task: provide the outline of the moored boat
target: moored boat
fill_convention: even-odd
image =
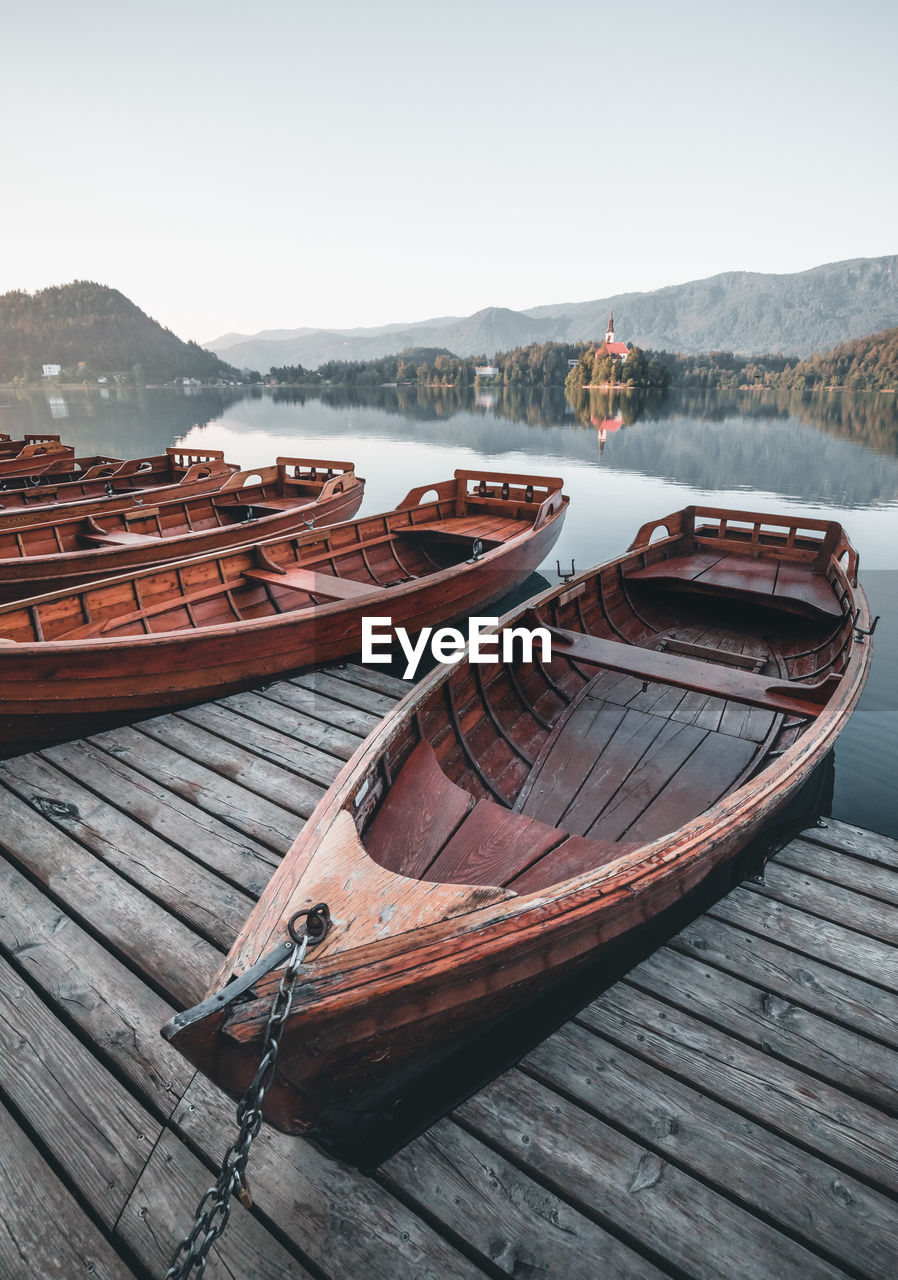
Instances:
[[[8,750],[90,731],[105,724],[206,699],[289,672],[359,653],[362,646],[362,619],[367,615],[387,615],[410,631],[477,612],[505,594],[542,562],[560,532],[568,502],[559,479],[458,471],[454,479],[414,489],[394,511],[153,568],[0,606],[0,740]]]
[[[73,464],[75,451],[73,447],[62,443],[59,436],[26,436],[24,442],[11,442],[12,448],[7,452],[0,452],[0,482],[6,487],[13,487],[26,482],[40,482],[38,478],[54,469]]]
[[[0,526],[0,602],[69,587],[149,566],[301,530],[314,524],[327,525],[351,518],[361,505],[365,482],[355,475],[353,463],[315,459],[279,458],[275,466],[234,473],[213,492],[145,501],[122,510],[101,510],[86,516],[62,506],[52,519],[26,525]]]
[[[6,487],[0,477],[0,528],[48,520],[61,504],[82,514],[120,509],[151,497],[155,500],[164,497],[163,490],[172,489],[171,497],[209,491],[218,487],[238,468],[225,460],[221,450],[201,450],[172,446],[162,454],[124,460],[105,460],[85,469],[79,479],[41,482],[36,486]]]
[[[0,460],[0,485],[5,490],[76,480],[98,466],[118,463],[123,460],[104,454],[77,456],[71,446],[49,446],[30,446],[15,457]]]
[[[727,864],[777,814],[830,749],[862,691],[872,656],[869,607],[857,580],[857,556],[839,524],[816,519],[689,507],[643,527],[628,552],[545,593],[502,620],[501,638],[515,629],[548,633],[552,656],[502,649],[503,656],[437,668],[406,697],[350,760],[282,862],[222,967],[208,1001],[175,1017],[163,1031],[193,1064],[235,1096],[245,1091],[257,1068],[268,1014],[297,936],[310,938],[281,1037],[277,1074],[265,1097],[266,1118],[288,1132],[332,1133],[503,1015],[544,993],[576,970],[626,943]]]
[[[0,459],[6,459],[13,458],[21,454],[23,450],[32,449],[36,446],[46,446],[68,448],[70,446],[63,446],[59,435],[39,433],[24,434],[21,440],[14,439],[7,433],[0,433]]]

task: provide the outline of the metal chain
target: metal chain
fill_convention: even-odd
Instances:
[[[245,1176],[251,1145],[261,1128],[263,1099],[275,1076],[281,1035],[292,1005],[296,979],[310,941],[309,934],[294,937],[294,950],[282,975],[266,1024],[262,1046],[262,1057],[253,1080],[237,1105],[236,1112],[239,1134],[224,1155],[217,1181],[203,1196],[197,1206],[193,1228],[175,1249],[164,1280],[187,1280],[193,1275],[199,1280],[204,1275],[210,1249],[226,1228],[230,1215],[232,1195],[236,1193],[247,1209],[253,1203]]]

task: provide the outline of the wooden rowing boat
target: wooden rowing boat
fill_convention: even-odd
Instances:
[[[620,947],[721,868],[776,814],[829,750],[861,692],[871,660],[869,608],[856,580],[857,557],[839,525],[818,520],[689,507],[642,528],[628,553],[545,593],[504,621],[502,629],[545,627],[553,639],[551,660],[470,662],[434,669],[361,746],[309,820],[261,898],[220,971],[217,992],[206,1003],[175,1017],[163,1032],[196,1066],[234,1095],[242,1094],[256,1070],[266,1018],[290,952],[289,923],[322,902],[329,908],[331,927],[305,958],[281,1042],[277,1077],[265,1099],[267,1119],[288,1132],[337,1130],[476,1032],[546,991],[587,962]],[[317,911],[311,935],[321,935],[327,916]]]
[[[16,457],[24,450],[36,446],[47,445],[65,447],[61,445],[61,440],[59,434],[47,434],[39,433],[25,434],[22,439],[16,440],[10,437],[8,433],[0,433],[0,459],[7,459]]]
[[[9,453],[0,453],[0,479],[8,486],[14,487],[24,478],[43,475],[61,464],[71,464],[74,458],[74,450],[72,446],[62,444],[58,436],[26,437],[24,443],[12,442],[14,447]]]
[[[279,458],[275,466],[232,474],[215,492],[130,505],[129,509],[85,515],[62,506],[51,520],[6,528],[0,525],[0,602],[70,587],[137,569],[291,533],[313,525],[327,525],[352,518],[361,504],[365,482],[355,475],[353,463],[315,459]]]
[[[220,486],[237,468],[225,460],[221,450],[199,450],[175,446],[167,448],[163,454],[130,459],[104,461],[87,468],[78,479],[7,489],[0,477],[0,528],[43,522],[53,516],[61,504],[65,504],[68,512],[77,511],[82,515],[115,510],[134,505],[135,501],[155,500],[210,491]]]
[[[363,615],[387,615],[409,631],[479,611],[519,583],[543,560],[560,532],[567,504],[559,479],[458,471],[454,479],[413,490],[395,511],[183,561],[0,606],[0,739],[9,749],[86,733],[102,725],[211,698],[293,671],[360,652]]]
[[[79,479],[95,467],[112,463],[116,464],[123,461],[108,454],[76,456],[71,446],[30,446],[14,458],[0,459],[0,484],[5,490],[32,487]]]

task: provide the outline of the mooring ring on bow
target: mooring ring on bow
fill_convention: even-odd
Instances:
[[[307,910],[303,910],[294,914],[288,923],[288,931],[294,942],[299,943],[303,937],[307,938],[307,946],[314,946],[320,943],[326,937],[332,923],[328,905],[324,903],[319,903]]]

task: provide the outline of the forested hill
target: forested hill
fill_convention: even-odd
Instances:
[[[836,386],[858,390],[879,390],[898,391],[898,328],[892,328],[841,344],[825,354],[815,356],[794,366],[790,386]]]
[[[523,312],[493,307],[464,318],[441,317],[412,325],[333,331],[303,329],[267,331],[253,337],[230,333],[206,345],[237,366],[264,371],[270,367],[299,364],[313,369],[328,361],[368,361],[399,353],[408,347],[439,346],[462,358],[548,342],[596,344],[604,333],[612,307],[618,339],[654,351],[664,350],[689,354],[721,349],[745,355],[775,352],[793,359],[898,324],[898,254],[872,259],[854,259],[789,274],[730,272],[648,292],[600,297],[592,301],[539,306]],[[585,252],[583,275],[584,292],[600,281]]]
[[[166,382],[181,376],[209,381],[234,375],[231,367],[194,342],[185,342],[144,313],[119,291],[90,281],[77,281],[31,293],[16,291],[0,296],[0,382],[40,380],[43,364],[60,364],[63,380],[80,382],[102,376],[123,375],[130,381]]]

